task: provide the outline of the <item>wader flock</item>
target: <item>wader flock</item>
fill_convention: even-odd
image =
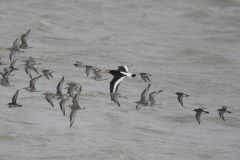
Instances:
[[[65,104],[67,100],[72,100],[72,105],[66,106],[71,109],[70,118],[70,128],[73,124],[78,110],[85,110],[85,107],[81,107],[79,103],[79,98],[83,87],[80,83],[74,82],[69,82],[64,84],[64,76],[62,78],[56,87],[56,91],[53,91],[53,93],[44,93],[42,94],[52,107],[55,107],[51,99],[55,99],[59,100],[59,105],[64,116],[65,114],[65,109]],[[92,66],[86,65],[82,62],[76,61],[75,66],[80,68],[82,67],[86,69],[87,78],[91,70],[95,76],[91,78],[97,81],[103,81],[108,79],[103,77],[105,73],[110,73],[113,77],[110,83],[110,100],[116,103],[120,108],[121,106],[118,98],[127,98],[127,96],[122,93],[118,92],[118,88],[120,84],[125,77],[131,78],[138,77],[137,74],[128,73],[128,69],[132,66],[118,66],[118,69],[111,69],[104,71],[96,67]],[[10,66],[5,68],[3,72],[0,72],[2,79],[0,79],[1,86],[9,87],[14,86],[9,82],[9,78],[12,72],[17,72],[18,68],[17,69],[15,65],[17,60],[17,54],[20,52],[25,52],[25,50],[33,48],[28,46],[27,39],[31,29],[24,33],[18,38],[13,42],[13,46],[6,49],[10,50],[9,58],[10,62]],[[36,66],[42,64],[36,61],[34,57],[29,57],[29,59],[25,60],[25,71],[30,79],[28,87],[22,88],[27,91],[32,92],[42,92],[37,89],[37,80],[44,76],[48,80],[54,78],[53,73],[55,72],[47,69],[40,72],[44,75],[39,75],[39,73]],[[155,101],[155,96],[159,93],[163,92],[163,90],[154,91],[148,94],[148,91],[151,85],[151,82],[149,77],[151,74],[142,72],[139,75],[145,82],[149,83],[146,88],[143,88],[143,93],[135,93],[140,95],[140,100],[136,101],[136,110],[138,110],[142,107],[152,107],[161,105],[161,103]],[[12,97],[12,101],[8,104],[9,108],[18,107],[22,107],[22,105],[17,103],[17,99],[19,92],[19,88]],[[207,108],[199,108],[192,110],[196,112],[195,116],[198,123],[200,126],[200,118],[203,113],[209,114],[209,111],[204,110]],[[223,107],[217,110],[220,117],[225,122],[224,113],[232,113],[227,109],[232,107],[222,106]],[[190,96],[182,92],[176,92],[175,94],[177,95],[176,100],[178,100],[181,106],[183,106],[183,98]],[[62,93],[62,88],[63,84],[66,85],[68,90],[67,93]],[[1,56],[0,57],[0,65],[6,65],[6,61],[2,61]],[[40,76],[35,77],[32,77],[31,72],[34,72]]]

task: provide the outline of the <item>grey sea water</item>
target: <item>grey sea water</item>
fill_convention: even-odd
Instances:
[[[192,159],[240,159],[240,105],[240,77],[239,73],[240,65],[240,0],[180,0],[176,1],[158,0],[105,1],[101,0],[80,1],[52,0],[33,1],[25,0],[2,0],[0,7],[0,55],[7,66],[0,66],[0,71],[10,64],[8,56],[10,52],[6,48],[11,47],[14,40],[31,28],[27,43],[34,48],[16,54],[17,60],[16,67],[21,70],[13,72],[14,76],[9,77],[10,83],[16,85],[9,87],[0,86],[0,102],[1,106],[0,119],[0,159],[4,160],[27,159],[34,159],[38,160],[47,159],[120,159],[139,160],[177,159],[181,160]],[[103,76],[109,79],[105,81],[95,81],[91,79],[93,72],[87,77],[83,68],[78,68],[73,65],[76,61],[80,61],[88,65],[92,65],[103,69],[116,69],[120,65],[134,65],[129,68],[129,72],[138,74],[143,71],[152,74],[150,92],[158,90],[164,90],[154,98],[162,105],[151,107],[143,107],[137,111],[134,102],[140,99],[140,94],[149,83],[144,82],[139,75],[131,79],[125,78],[121,83],[118,91],[127,95],[128,99],[120,98],[121,107],[110,101],[109,92],[109,86],[112,76],[107,74]],[[47,92],[56,92],[56,86],[64,75],[65,83],[74,81],[82,84],[83,88],[79,104],[87,109],[78,111],[73,126],[69,129],[69,119],[70,109],[66,107],[66,116],[63,116],[57,100],[53,100],[54,108],[46,101],[42,93]],[[24,62],[30,55],[40,62],[37,70],[49,69],[54,70],[53,79],[48,80],[43,76],[36,82],[36,86],[41,92],[30,93],[23,89],[29,85],[29,78],[24,70]],[[24,106],[21,108],[9,108],[6,104],[10,102],[17,89],[20,89],[17,102]],[[204,107],[211,113],[201,115],[201,126],[196,122],[194,108]],[[223,105],[228,105],[233,113],[225,115],[226,122],[220,118],[217,111]],[[184,107],[180,105],[174,93],[179,91],[189,94],[189,98],[183,98]],[[66,105],[72,104],[69,100]],[[33,77],[38,76],[33,72]],[[68,91],[63,89],[64,94]]]

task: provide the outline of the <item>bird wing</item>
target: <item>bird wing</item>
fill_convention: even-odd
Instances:
[[[30,29],[24,34],[23,35],[22,39],[21,37],[22,43],[23,44],[27,45],[27,38],[29,34],[29,32],[32,30]]]
[[[19,48],[19,40],[21,39],[17,38],[13,43],[12,49],[13,48]]]
[[[28,87],[32,88],[35,88],[35,84],[36,82],[42,75],[39,76],[34,78],[30,80],[30,86]]]
[[[136,107],[137,111],[138,110],[143,106],[141,104],[137,104]]]
[[[118,66],[118,71],[127,72],[128,72],[128,66]]]
[[[178,98],[179,103],[183,106],[182,95],[178,95],[177,100]]]
[[[29,65],[30,68],[38,74],[39,74],[39,73],[36,68],[32,65]]]
[[[50,77],[51,76],[53,78],[54,78],[52,74],[51,73],[51,72],[48,73]]]
[[[13,70],[15,69],[13,68],[11,68],[4,74],[5,78],[9,78],[8,77]]]
[[[117,98],[114,98],[113,101],[120,107],[121,107],[119,102]]]
[[[16,58],[15,60],[15,53],[12,57],[10,64],[10,67],[13,68],[14,68],[15,64],[17,60]]]
[[[50,96],[47,96],[45,97],[48,102],[49,102],[52,107],[54,107],[54,105]]]
[[[70,114],[70,128],[71,128],[74,122],[77,110],[76,109],[72,109],[72,110]]]
[[[69,96],[73,98],[73,93],[76,86],[71,86],[68,88],[68,92]]]
[[[16,55],[16,51],[11,51],[11,54],[10,52],[9,57],[10,61],[12,61],[13,57]]]
[[[151,82],[148,76],[145,76],[146,79]]]
[[[49,80],[48,72],[46,70],[44,71],[43,72],[44,76]]]
[[[154,98],[156,94],[156,91],[152,92],[149,94],[149,99],[150,101],[154,101]]]
[[[59,104],[61,109],[63,113],[64,116],[65,114],[65,104],[67,99],[61,99],[60,103]]]
[[[225,111],[219,111],[219,115],[223,120],[224,122],[225,120],[225,119],[223,115]]]
[[[144,73],[140,73],[142,79],[146,82],[147,82],[145,75],[147,74]]]
[[[63,95],[62,92],[62,87],[64,80],[64,76],[58,84],[57,87],[57,94]]]
[[[196,112],[196,116],[195,114],[197,120],[200,126],[200,119],[202,112]]]
[[[227,106],[222,106],[222,109],[227,110]]]
[[[25,71],[32,80],[32,76],[30,70],[30,69],[27,65],[25,68]]]
[[[123,77],[117,77],[115,76],[110,83],[110,93],[114,93],[117,92],[118,88],[118,87],[120,84],[120,82],[125,78]]]
[[[18,104],[16,103],[17,99],[19,90],[19,88],[14,95],[12,99],[12,103],[14,104]]]
[[[90,71],[92,67],[93,66],[85,66],[86,68],[86,72],[87,78],[89,75]]]
[[[79,90],[73,99],[73,104],[78,104],[79,100],[79,97],[81,93],[81,85],[79,89]]]
[[[147,93],[149,89],[151,84],[149,84],[143,91],[141,95],[141,97],[140,101],[142,102],[146,101]]]

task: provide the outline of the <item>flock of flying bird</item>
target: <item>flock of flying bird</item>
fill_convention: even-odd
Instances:
[[[66,83],[68,91],[66,95],[62,93],[62,88],[64,81],[64,76],[57,86],[57,93],[42,93],[53,108],[54,106],[52,99],[53,98],[60,100],[59,104],[62,111],[63,115],[65,115],[65,103],[67,99],[72,99],[73,104],[66,107],[71,107],[70,120],[70,128],[73,125],[77,110],[83,110],[86,108],[79,106],[79,98],[81,91],[82,85],[78,83],[72,82]],[[102,77],[104,73],[109,73],[114,76],[110,83],[110,93],[111,101],[113,101],[120,107],[118,99],[122,97],[126,98],[128,97],[121,93],[117,92],[119,86],[122,80],[126,77],[135,77],[137,74],[132,74],[128,72],[128,66],[118,66],[118,70],[109,70],[102,72],[99,68],[83,64],[82,62],[76,61],[75,66],[78,67],[82,67],[86,68],[86,74],[88,78],[91,69],[95,75],[93,79],[97,81],[108,80]],[[9,55],[10,62],[10,67],[4,68],[4,73],[0,72],[2,76],[0,80],[1,85],[6,87],[13,86],[9,82],[9,77],[12,71],[20,69],[14,67],[17,60],[15,57],[17,52],[25,52],[21,49],[26,49],[33,48],[28,46],[27,42],[27,38],[31,30],[30,28],[26,33],[23,34],[13,42],[13,46],[7,49],[11,51]],[[37,62],[34,58],[30,57],[28,60],[22,61],[25,62],[25,70],[31,80],[29,87],[22,88],[30,92],[40,92],[35,86],[37,80],[42,77],[42,74],[32,79],[31,70],[39,74],[39,73],[35,67],[41,63]],[[140,100],[134,103],[137,103],[136,108],[138,110],[143,106],[149,106],[160,105],[161,103],[155,101],[155,95],[163,91],[164,90],[155,91],[150,93],[147,100],[147,94],[150,87],[151,83],[142,91]],[[16,107],[23,107],[17,104],[17,100],[19,88],[14,95],[10,104],[8,102],[9,108]],[[192,110],[196,112],[196,118],[200,126],[200,117],[202,113],[210,113],[204,109],[206,108],[200,108]],[[190,97],[186,94],[181,92],[176,92],[177,98],[180,104],[183,106],[183,97]],[[222,108],[217,110],[219,112],[219,116],[225,121],[223,114],[226,112],[231,114],[231,112],[227,110],[227,106],[222,106]],[[44,76],[48,79],[51,77],[53,78],[53,71],[49,70],[42,70]],[[150,74],[146,73],[140,73],[141,78],[146,82],[151,82],[149,79]],[[6,65],[6,63],[0,61],[0,65]],[[1,61],[1,55],[0,58]]]

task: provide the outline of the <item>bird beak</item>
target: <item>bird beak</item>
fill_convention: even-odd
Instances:
[[[103,72],[106,73],[110,73],[108,69],[107,71]]]

